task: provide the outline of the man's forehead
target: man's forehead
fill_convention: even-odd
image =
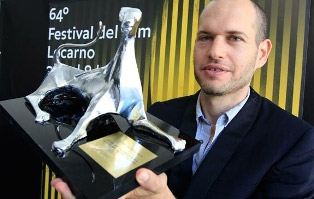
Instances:
[[[244,33],[251,30],[256,31],[256,14],[254,6],[251,2],[248,4],[249,0],[219,0],[212,3],[205,8],[200,17],[199,24],[199,31],[212,31],[216,29],[220,29],[225,32],[242,32]]]
[[[256,12],[254,5],[250,0],[211,0],[206,6],[203,10],[200,17],[205,14],[210,10],[210,12],[215,12],[213,11],[220,12],[224,10],[228,10],[228,12],[233,10],[245,12],[246,14],[250,14],[255,16]],[[241,12],[236,12],[239,14],[241,14]]]

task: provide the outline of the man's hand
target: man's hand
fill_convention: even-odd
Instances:
[[[167,185],[167,177],[165,173],[158,175],[158,176],[150,170],[142,168],[136,172],[136,180],[141,185],[118,199],[172,199],[176,199],[170,190]],[[63,180],[59,178],[55,178],[50,183],[57,191],[61,195],[62,199],[75,199],[75,197],[72,193],[68,185]]]
[[[136,179],[140,186],[121,197],[118,199],[171,199],[175,199],[175,197],[170,190],[167,185],[167,177],[165,173],[163,173],[157,176],[157,175],[150,170],[142,168],[136,171]]]
[[[57,178],[53,179],[50,183],[52,187],[53,186],[57,191],[61,195],[62,199],[75,199],[75,197],[72,193],[68,185],[63,180],[59,178]]]

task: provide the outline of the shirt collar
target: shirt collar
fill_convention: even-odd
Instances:
[[[219,117],[217,122],[223,122],[221,123],[225,126],[227,126],[230,122],[237,114],[242,108],[247,101],[250,95],[250,90],[249,88],[246,98],[239,103],[235,106],[227,111],[222,115]],[[209,123],[210,123],[206,118],[202,110],[200,103],[200,93],[198,96],[196,107],[196,120],[198,125],[201,119],[202,120],[203,120]]]

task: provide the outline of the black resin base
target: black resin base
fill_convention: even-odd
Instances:
[[[26,141],[33,146],[41,158],[59,178],[60,177],[68,183],[77,198],[96,199],[108,199],[117,198],[122,195],[137,187],[138,185],[135,179],[135,172],[140,167],[149,168],[158,174],[165,171],[188,158],[198,151],[200,146],[200,142],[181,133],[175,128],[153,116],[148,113],[147,114],[149,120],[167,133],[185,139],[187,143],[184,151],[175,154],[168,143],[148,133],[130,128],[125,119],[118,115],[107,115],[97,118],[93,123],[89,129],[87,138],[82,140],[77,143],[65,158],[58,158],[51,150],[53,142],[66,137],[70,134],[73,127],[69,126],[61,125],[53,121],[49,124],[43,125],[36,124],[34,113],[24,98],[18,98],[0,102],[0,111],[9,121],[13,126],[17,128]],[[82,150],[80,146],[106,136],[114,134],[120,131],[156,155],[157,157],[131,170],[116,178],[114,177],[101,166],[90,156]]]

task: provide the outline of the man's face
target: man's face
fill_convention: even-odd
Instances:
[[[223,0],[222,1],[212,2],[203,12],[200,17],[199,26],[194,52],[194,70],[196,79],[205,93],[212,95],[220,96],[238,91],[243,88],[249,86],[251,79],[256,68],[257,53],[259,49],[255,41],[257,28],[256,19],[256,14],[253,5],[248,0],[237,0],[233,1]]]

